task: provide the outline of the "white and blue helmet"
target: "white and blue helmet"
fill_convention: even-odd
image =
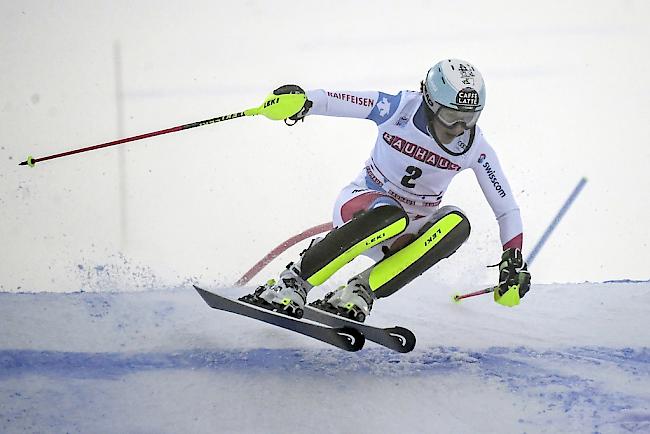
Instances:
[[[463,122],[469,127],[474,126],[485,104],[486,93],[482,75],[471,63],[457,59],[446,59],[435,64],[429,71],[421,86],[424,100],[431,111],[447,126],[451,126],[457,122]]]

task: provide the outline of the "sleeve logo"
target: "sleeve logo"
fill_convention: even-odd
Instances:
[[[335,98],[343,101],[362,106],[367,107],[371,107],[375,105],[375,101],[371,98],[361,97],[354,95],[343,93],[329,92],[328,90],[327,95],[328,97]]]
[[[386,116],[390,111],[391,104],[390,103],[386,97],[385,97],[376,105],[379,109],[379,115],[382,117]]]

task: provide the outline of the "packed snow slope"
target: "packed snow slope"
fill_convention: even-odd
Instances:
[[[419,339],[414,352],[398,354],[368,342],[359,353],[347,353],[308,338],[263,323],[210,309],[191,287],[174,290],[121,293],[0,293],[0,432],[204,433],[225,432],[263,433],[278,432],[332,433],[336,432],[513,433],[591,433],[650,432],[650,282],[536,285],[520,306],[510,309],[495,305],[488,296],[455,304],[449,300],[455,289],[433,285],[429,279],[421,279],[391,297],[377,302],[368,323],[383,326],[401,325],[412,329]],[[247,290],[240,288],[208,288],[230,296],[238,296]]]

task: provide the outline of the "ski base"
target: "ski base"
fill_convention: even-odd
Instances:
[[[318,324],[314,324],[279,313],[252,305],[245,302],[231,299],[205,290],[193,284],[196,290],[210,307],[248,317],[289,330],[296,332],[347,351],[353,352],[362,349],[365,342],[364,333],[357,328],[345,324],[341,324],[330,327]]]
[[[333,327],[349,327],[354,328],[361,332],[367,339],[392,350],[402,353],[407,353],[414,349],[416,342],[416,337],[411,331],[403,327],[380,328],[372,326],[330,313],[324,310],[309,305],[305,306],[303,318],[318,322]]]

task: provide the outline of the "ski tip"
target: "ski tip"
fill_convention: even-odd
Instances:
[[[452,301],[457,304],[461,304],[460,303],[462,299],[460,298],[460,294],[454,294],[452,297]]]
[[[209,304],[208,298],[211,293],[201,288],[196,285],[192,285],[195,289],[204,300]]]

